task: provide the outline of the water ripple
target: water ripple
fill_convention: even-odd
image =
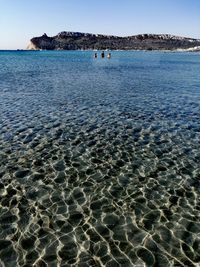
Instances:
[[[200,197],[200,171],[199,164],[200,156],[199,145],[200,141],[199,74],[200,59],[196,54],[128,52],[113,52],[112,60],[93,60],[91,52],[49,52],[19,52],[1,52],[0,82],[1,88],[0,95],[0,166],[0,266],[18,267],[33,266],[37,267],[96,266],[116,267],[121,266],[199,266],[200,258]]]

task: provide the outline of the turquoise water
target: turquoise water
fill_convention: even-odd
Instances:
[[[200,258],[200,95],[200,53],[128,52],[112,52],[112,59],[93,59],[93,52],[50,52],[46,51],[30,52],[0,52],[0,219],[0,266],[10,267],[77,266],[81,267],[102,266],[111,267],[148,266],[199,266]]]

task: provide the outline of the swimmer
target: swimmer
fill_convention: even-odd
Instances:
[[[110,59],[111,57],[111,53],[108,53],[107,58]]]
[[[104,50],[103,52],[102,50],[101,57],[102,58],[106,57],[105,56]]]

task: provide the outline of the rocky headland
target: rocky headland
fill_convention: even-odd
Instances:
[[[39,37],[35,37],[31,39],[29,44],[27,48],[29,50],[97,50],[103,50],[107,49],[112,50],[165,50],[196,51],[200,51],[200,39],[189,38],[170,35],[171,34],[142,34],[131,36],[123,37],[107,35],[76,32],[68,32],[64,31],[56,35],[57,36],[49,37],[46,33]]]

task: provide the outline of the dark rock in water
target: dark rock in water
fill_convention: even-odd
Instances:
[[[151,211],[145,215],[143,221],[145,228],[149,230],[153,228],[158,223],[160,219],[160,212],[156,210],[152,210],[154,211]]]
[[[126,242],[126,235],[124,230],[122,226],[117,226],[112,229],[113,233],[113,239],[116,240],[123,242],[123,241]]]
[[[18,192],[14,189],[11,188],[7,190],[7,193],[9,197],[12,197]]]
[[[74,258],[76,258],[78,252],[77,247],[75,243],[69,240],[69,242],[66,242],[65,246],[63,247],[62,248],[58,253],[60,257],[64,260],[68,261]]]
[[[42,166],[43,165],[43,161],[41,159],[37,159],[34,161],[34,165],[37,166]]]
[[[71,225],[66,223],[67,224],[63,224],[65,225],[61,228],[61,232],[64,233],[68,233],[73,231],[73,227]]]
[[[38,252],[33,250],[34,251],[30,251],[27,255],[26,253],[26,258],[27,264],[29,264],[33,266],[33,264],[37,259],[39,257]]]
[[[29,172],[29,170],[27,169],[20,169],[22,170],[18,170],[15,174],[16,177],[19,178],[24,178]]]
[[[55,182],[58,183],[60,183],[61,184],[62,182],[63,184],[66,178],[65,172],[63,171],[61,171],[61,173],[60,171],[55,179]]]
[[[0,251],[6,248],[12,244],[11,241],[5,240],[0,240]]]
[[[66,50],[97,49],[102,50],[106,49],[117,50],[165,50],[188,49],[194,49],[196,52],[195,47],[200,46],[200,40],[198,39],[175,36],[167,34],[143,34],[132,36],[125,37],[113,36],[98,34],[83,33],[77,32],[65,32],[65,31],[55,35],[57,36],[50,37],[45,34],[39,37],[35,37],[31,39],[27,49],[34,50],[38,50],[42,49],[47,50]]]
[[[90,206],[91,209],[94,210],[98,210],[102,208],[102,202],[99,200],[92,202]]]
[[[5,214],[1,216],[0,220],[0,224],[3,225],[8,225],[17,221],[17,216],[13,215],[9,213],[7,214]]]
[[[115,214],[107,214],[104,219],[104,223],[109,227],[114,227],[119,221],[118,215],[117,217]]]
[[[0,251],[0,256],[1,262],[7,263],[9,263],[2,266],[16,266],[16,253],[13,247],[11,246],[8,247],[4,249],[5,250]]]
[[[178,201],[179,197],[175,196],[171,196],[169,199],[170,202],[174,205],[176,205]]]
[[[25,144],[30,143],[33,139],[35,136],[34,134],[30,134],[26,136],[23,142]]]
[[[43,257],[46,263],[47,262],[52,262],[57,260],[57,255],[56,254],[54,255],[47,255],[49,254],[46,255]]]
[[[34,173],[32,177],[33,181],[42,180],[44,179],[45,175],[42,173]]]
[[[99,242],[101,240],[100,236],[96,233],[97,232],[92,229],[90,229],[86,232],[88,233],[86,234],[90,236],[90,240],[95,243]]]
[[[83,214],[78,212],[74,212],[74,213],[70,215],[69,220],[69,221],[72,225],[76,225],[80,223],[80,222],[83,218]]]
[[[84,196],[81,190],[77,188],[73,191],[73,197],[76,199],[80,199],[78,198],[84,197]]]
[[[36,238],[34,237],[30,237],[32,238],[23,239],[21,242],[21,244],[23,249],[27,250],[34,247],[34,242],[35,244]]]
[[[63,160],[59,161],[54,165],[55,170],[60,171],[64,171],[65,169],[65,164]]]
[[[158,166],[158,171],[166,171],[167,169],[165,166],[161,165]]]
[[[153,254],[148,250],[144,248],[140,248],[139,250],[138,248],[137,254],[147,265],[148,266],[153,266],[154,264],[155,259],[154,258]]]

